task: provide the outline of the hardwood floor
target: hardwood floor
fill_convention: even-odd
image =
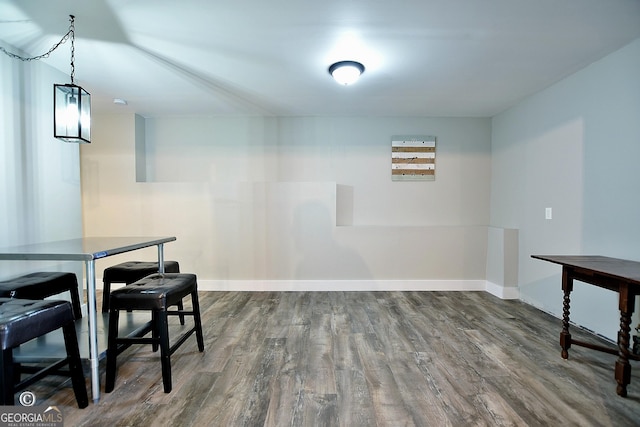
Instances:
[[[518,301],[504,301],[483,292],[201,292],[206,352],[199,354],[193,337],[172,355],[173,392],[163,394],[159,358],[148,346],[131,347],[119,356],[115,390],[84,410],[77,409],[69,382],[62,387],[47,379],[32,387],[41,404],[58,405],[68,426],[414,426],[640,426],[640,364],[634,361],[628,398],[617,397],[613,369],[616,357],[580,347],[571,348],[569,361],[561,359],[558,341],[561,321]],[[573,337],[595,342],[600,339],[573,327]]]

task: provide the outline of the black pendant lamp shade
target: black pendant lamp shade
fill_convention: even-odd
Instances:
[[[91,143],[90,126],[91,107],[90,102],[90,94],[81,87],[74,84],[54,84],[54,137],[68,142],[79,143]]]

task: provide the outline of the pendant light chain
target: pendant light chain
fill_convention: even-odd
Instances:
[[[68,32],[62,37],[60,41],[53,45],[46,53],[33,57],[23,57],[19,55],[9,52],[4,48],[0,45],[0,51],[4,52],[7,55],[15,59],[18,59],[22,61],[30,61],[39,60],[44,58],[48,58],[52,52],[56,50],[60,45],[64,43],[71,37],[71,81],[73,84],[75,71],[74,60],[74,40],[75,32],[74,21],[75,17],[72,15],[70,15],[70,26]]]
[[[71,41],[71,72],[70,76],[71,80],[71,84],[74,84],[75,68],[74,60],[75,56],[75,28],[74,23],[75,17],[72,15],[70,15],[70,27],[67,35],[70,35]]]

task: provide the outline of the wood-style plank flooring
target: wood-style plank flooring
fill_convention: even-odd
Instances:
[[[172,356],[173,392],[163,393],[159,358],[148,346],[134,346],[119,356],[116,389],[82,411],[77,408],[69,382],[58,387],[55,376],[31,387],[41,404],[58,405],[68,426],[472,426],[640,426],[640,364],[632,362],[632,379],[627,398],[617,397],[613,369],[616,357],[577,346],[571,349],[569,361],[561,359],[558,341],[561,321],[519,301],[504,301],[483,292],[201,292],[206,352],[199,354],[193,337]],[[574,327],[573,337],[596,342],[602,340]]]

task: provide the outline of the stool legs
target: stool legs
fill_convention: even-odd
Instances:
[[[118,353],[123,349],[134,343],[143,344],[151,344],[153,352],[160,348],[160,355],[164,393],[168,393],[172,391],[171,354],[185,341],[191,333],[195,332],[199,351],[204,352],[204,342],[197,290],[191,292],[192,306],[192,312],[185,312],[193,316],[194,326],[181,336],[174,345],[170,347],[169,333],[168,314],[179,315],[182,325],[184,316],[183,310],[168,313],[166,309],[157,309],[151,310],[151,331],[152,337],[146,339],[139,336],[118,337],[119,309],[111,308],[109,314],[108,343],[106,369],[105,392],[108,393],[114,390],[117,366],[116,361]],[[124,344],[125,347],[118,348],[118,344]],[[177,305],[182,309],[182,303]]]
[[[199,351],[202,352],[204,351],[204,342],[202,328],[198,296],[197,289],[191,293],[193,314],[194,321],[197,341]]]
[[[165,393],[169,393],[172,389],[172,382],[170,356],[172,352],[169,346],[168,324],[167,311],[161,310],[154,313],[156,318],[161,355],[163,384]],[[198,348],[200,352],[204,352],[204,342],[202,328],[197,290],[191,293],[194,324]],[[184,318],[184,314],[179,315],[181,325],[185,325]],[[184,310],[182,300],[178,305],[179,312]]]
[[[167,312],[163,310],[154,310],[152,314],[152,322],[154,326],[151,332],[154,338],[151,341],[153,351],[157,351],[158,345],[160,348],[160,354],[164,392],[169,393],[172,389],[171,366],[169,340]],[[115,385],[117,349],[117,339],[119,311],[113,309],[110,313],[106,374],[105,392],[109,393],[113,390]],[[110,320],[113,315],[113,321]]]
[[[171,367],[171,359],[170,361],[171,353],[169,343],[168,324],[167,313],[165,310],[156,311],[156,322],[160,348],[161,358],[162,373],[164,392],[167,393],[171,392],[172,388]]]
[[[103,294],[102,311],[103,313],[107,313],[109,312],[109,308],[110,294],[111,285],[110,281],[103,280]]]
[[[106,371],[105,392],[108,393],[114,389],[116,372],[116,360],[118,351],[117,344],[118,331],[119,311],[117,310],[110,310],[109,316],[108,337],[108,346],[106,354]]]
[[[71,302],[72,306],[72,310],[74,314],[74,318],[77,319],[83,318],[82,317],[81,303],[80,299],[78,287],[76,285],[75,289],[70,290]]]
[[[88,397],[79,350],[77,336],[74,323],[71,322],[63,326],[63,333],[69,366],[70,373],[74,392],[79,408],[84,408],[88,406]]]
[[[68,364],[74,392],[78,406],[81,409],[88,406],[88,396],[78,347],[77,336],[74,323],[70,322],[62,327],[67,356],[66,360]],[[13,353],[13,348],[0,351],[0,380],[2,385],[0,388],[0,405],[15,405],[15,393],[23,389],[29,385],[16,386],[17,383],[14,370]],[[36,374],[32,379],[41,378],[44,374],[40,375]]]
[[[14,376],[13,363],[12,349],[8,349],[0,351],[0,380],[2,385],[0,388],[0,405],[14,405],[14,384],[15,380]]]

